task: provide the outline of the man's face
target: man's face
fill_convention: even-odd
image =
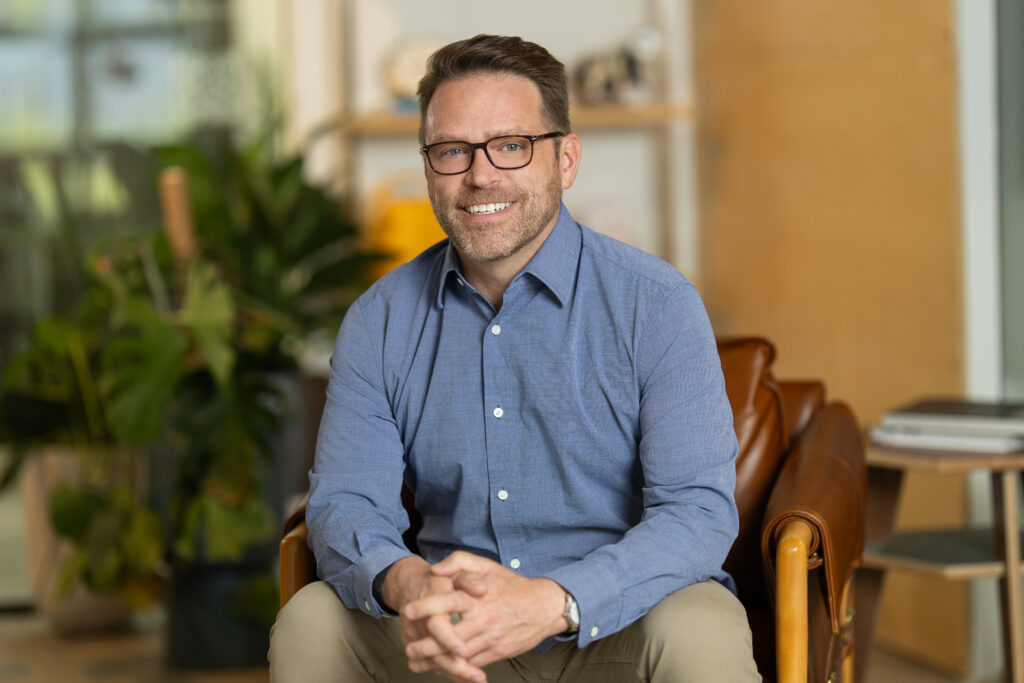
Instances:
[[[578,163],[578,139],[572,135],[562,141],[562,151],[556,152],[560,138],[538,140],[534,145],[533,159],[528,166],[513,170],[501,170],[494,167],[481,149],[475,150],[473,164],[467,173],[449,176],[435,174],[424,161],[431,202],[437,219],[463,258],[482,263],[501,261],[526,249],[531,257],[557,221],[562,190],[572,185]],[[526,78],[504,74],[479,74],[444,82],[436,91],[427,110],[425,125],[426,144],[451,140],[481,142],[501,135],[536,135],[550,132],[542,114],[541,96],[537,87]]]

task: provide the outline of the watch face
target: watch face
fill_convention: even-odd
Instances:
[[[578,604],[572,596],[567,594],[566,601],[566,607],[564,615],[563,615],[569,623],[570,631],[575,631],[579,629],[580,620]]]

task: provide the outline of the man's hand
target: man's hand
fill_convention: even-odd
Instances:
[[[412,622],[435,619],[448,619],[451,613],[458,612],[461,618],[448,642],[458,642],[466,647],[456,650],[436,637],[426,637],[407,644],[406,653],[414,670],[413,663],[442,656],[445,651],[456,652],[472,666],[479,667],[525,652],[545,639],[569,629],[564,615],[565,591],[558,583],[546,578],[526,578],[488,559],[458,551],[431,568],[435,578],[452,581],[454,590],[449,593],[436,593],[406,604],[401,615]]]
[[[486,676],[481,667],[468,663],[466,655],[469,651],[466,643],[456,632],[449,613],[428,614],[415,618],[410,618],[406,615],[405,606],[410,603],[443,596],[454,606],[452,612],[470,611],[474,600],[472,593],[456,588],[451,578],[435,574],[427,562],[415,555],[397,561],[388,573],[381,588],[381,593],[385,603],[400,613],[403,645],[426,640],[437,644],[434,654],[428,657],[409,658],[410,669],[416,672],[433,670],[459,683],[486,681]],[[478,588],[475,593],[482,594],[482,590]]]

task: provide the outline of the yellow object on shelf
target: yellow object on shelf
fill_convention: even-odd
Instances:
[[[390,255],[390,259],[380,262],[374,269],[374,273],[378,278],[396,267],[412,259],[427,248],[447,237],[437,222],[427,195],[408,173],[386,177],[371,193],[365,223],[367,243],[370,248]]]

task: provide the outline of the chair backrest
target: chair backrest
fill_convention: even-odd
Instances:
[[[785,457],[789,442],[781,392],[771,372],[771,365],[775,357],[774,347],[765,339],[748,337],[744,338],[719,339],[718,345],[728,397],[733,410],[734,426],[738,439],[737,478],[735,496],[739,513],[740,528],[737,539],[725,563],[725,568],[735,579],[743,602],[748,605],[767,606],[769,598],[763,575],[760,544],[761,528],[767,502]]]

